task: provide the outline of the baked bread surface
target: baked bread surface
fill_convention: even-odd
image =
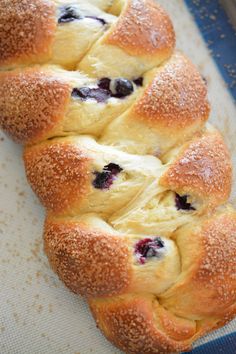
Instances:
[[[47,211],[44,232],[44,247],[52,268],[69,289],[87,299],[97,324],[107,338],[126,353],[137,354],[173,353],[190,350],[193,342],[210,331],[224,325],[234,317],[236,312],[236,212],[227,202],[232,186],[232,169],[229,152],[220,133],[207,123],[210,111],[206,85],[197,69],[185,55],[175,50],[175,33],[170,19],[164,10],[153,0],[11,0],[0,0],[0,127],[14,140],[24,145],[24,162],[28,181]]]

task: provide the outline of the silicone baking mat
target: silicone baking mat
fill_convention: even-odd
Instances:
[[[96,327],[84,300],[68,291],[50,269],[42,248],[42,231],[44,216],[44,211],[27,184],[22,163],[22,148],[12,142],[4,135],[0,134],[0,270],[0,354],[88,354],[92,353],[101,354],[115,354],[122,353],[107,342]],[[209,90],[209,96],[212,106],[211,120],[222,132],[231,151],[236,172],[236,111],[234,103],[236,70],[235,65],[236,54],[235,47],[236,36],[221,5],[216,1],[207,1],[159,0],[172,17],[177,35],[177,47],[183,50],[196,64],[207,81]],[[195,353],[218,353],[223,352],[229,354],[236,353],[235,340],[236,321],[204,338],[197,343]],[[236,176],[231,200],[236,208]],[[208,347],[200,345],[208,342]],[[217,342],[209,342],[217,338]]]

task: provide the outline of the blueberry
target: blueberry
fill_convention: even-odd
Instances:
[[[66,7],[61,8],[61,14],[58,20],[58,23],[66,23],[71,22],[75,20],[78,20],[83,18],[76,10],[76,9],[70,6],[66,6]]]
[[[134,90],[132,82],[126,79],[122,78],[119,78],[114,80],[113,85],[112,83],[113,88],[112,92],[114,97],[120,98],[125,97],[131,94],[133,91]]]
[[[135,83],[135,85],[139,86],[143,86],[143,79],[144,78],[140,77],[132,81]]]
[[[113,182],[113,176],[108,172],[97,172],[98,171],[94,172],[95,177],[96,176],[93,182],[93,186],[97,189],[109,189]]]
[[[111,97],[111,95],[109,91],[101,88],[95,88],[84,87],[77,89],[78,88],[74,88],[71,95],[75,98],[79,98],[83,101],[85,101],[89,99],[94,99],[99,103],[105,102],[105,101]]]
[[[59,19],[58,18],[58,23],[66,23],[71,22],[77,20],[81,20],[84,18],[89,18],[98,21],[103,25],[106,25],[107,23],[104,19],[93,16],[82,16],[82,15],[78,13],[77,9],[71,6],[65,6],[67,7],[62,7],[60,10],[61,13]]]
[[[90,89],[89,99],[90,98],[97,100],[95,101],[102,103],[100,102],[104,102],[110,98],[110,96],[111,96],[109,91],[98,88],[92,88],[94,89]]]
[[[109,189],[111,185],[112,185],[115,178],[123,169],[118,165],[114,163],[110,163],[104,167],[102,172],[94,171],[95,178],[93,182],[93,184],[94,188],[99,189]]]
[[[186,195],[181,196],[176,193],[175,200],[175,202],[177,210],[189,210],[187,211],[193,210],[197,210],[190,204],[192,203],[188,203],[187,198],[188,200],[188,196]]]
[[[71,95],[75,98],[79,98],[84,101],[88,99],[94,99],[98,102],[103,102],[107,101],[111,97],[121,98],[131,94],[133,91],[133,85],[131,81],[121,78],[113,80],[106,78],[101,78],[96,85],[99,87],[92,88],[86,87],[78,88],[74,88]]]
[[[137,258],[141,264],[145,264],[148,258],[158,257],[161,255],[160,254],[159,250],[164,247],[165,247],[164,243],[160,237],[157,237],[153,239],[151,238],[146,238],[139,241],[135,246],[135,254]]]
[[[107,78],[101,78],[98,83],[98,87],[106,90],[110,91],[110,87],[111,79]]]
[[[86,87],[83,87],[79,89],[75,88],[73,90],[71,96],[72,94],[72,97],[76,98],[80,97],[79,98],[86,100],[84,99],[88,98],[90,92],[90,88]]]
[[[114,163],[109,163],[108,165],[104,166],[103,170],[108,171],[110,171],[113,175],[117,175],[119,173],[123,170],[120,166]]]

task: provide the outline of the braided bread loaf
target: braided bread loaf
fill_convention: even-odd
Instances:
[[[53,269],[71,290],[86,297],[97,323],[107,338],[127,353],[168,353],[188,350],[194,340],[229,321],[236,314],[236,212],[226,203],[231,190],[232,172],[229,153],[218,131],[206,123],[209,115],[206,86],[194,65],[182,54],[174,50],[175,36],[171,22],[164,10],[152,0],[11,0],[0,0],[0,125],[13,139],[25,145],[24,158],[27,177],[33,189],[47,209],[44,237],[45,249]]]

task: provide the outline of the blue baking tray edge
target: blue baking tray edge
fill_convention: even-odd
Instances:
[[[207,45],[210,50],[213,57],[226,84],[228,89],[236,102],[236,31],[229,19],[224,9],[218,0],[210,1],[212,0],[185,0],[186,5],[193,16]]]
[[[211,341],[194,349],[193,351],[189,352],[189,354],[217,354],[221,353],[228,354],[236,354],[236,333],[231,333],[233,334],[226,335],[219,338],[213,341]]]

